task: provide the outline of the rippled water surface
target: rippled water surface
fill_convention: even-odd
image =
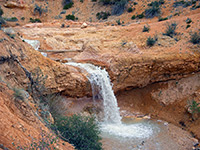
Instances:
[[[178,149],[178,148],[175,142],[171,140],[171,138],[167,130],[167,126],[164,125],[164,123],[159,123],[155,121],[144,119],[137,119],[123,118],[122,122],[123,123],[118,125],[114,124],[106,124],[102,123],[100,126],[102,131],[101,135],[103,139],[102,138],[103,148],[106,150],[140,150],[138,149],[145,150],[161,150]]]

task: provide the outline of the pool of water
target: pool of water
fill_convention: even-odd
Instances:
[[[171,136],[168,133],[167,129],[167,125],[162,122],[153,121],[148,119],[139,119],[123,118],[122,120],[122,124],[103,124],[105,123],[100,124],[100,127],[102,132],[101,137],[102,135],[102,141],[104,150],[156,150],[161,150],[178,149],[176,142],[172,140]]]

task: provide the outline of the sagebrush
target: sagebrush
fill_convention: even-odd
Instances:
[[[173,22],[169,23],[169,21],[166,25],[166,29],[164,35],[166,35],[172,37],[177,34],[176,31],[178,24],[175,22]]]
[[[196,44],[200,44],[200,32],[194,32],[191,34],[190,41],[191,43]]]
[[[149,36],[146,41],[147,46],[151,46],[150,47],[154,45],[156,43],[157,39],[157,37],[155,36],[153,37]]]
[[[161,5],[165,3],[162,1],[154,1],[152,2],[149,4],[148,3],[149,8],[145,10],[145,17],[148,18],[152,18],[156,16],[159,16],[161,12],[160,4]]]
[[[141,31],[145,32],[149,32],[150,28],[150,26],[148,25],[144,25],[143,30]]]

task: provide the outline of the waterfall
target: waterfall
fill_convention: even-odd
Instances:
[[[23,40],[34,48],[34,49],[38,51],[40,47],[40,42],[38,40],[34,40],[22,39]],[[47,57],[47,53],[41,52],[41,53],[43,56]]]
[[[86,75],[91,84],[92,89],[93,97],[94,100],[98,99],[103,100],[104,114],[104,118],[103,122],[100,122],[99,125],[103,136],[109,139],[111,135],[114,139],[116,136],[116,138],[120,137],[120,139],[132,139],[136,140],[143,139],[150,137],[154,133],[159,132],[159,129],[151,124],[147,123],[139,122],[131,124],[122,123],[121,119],[122,119],[119,112],[119,108],[117,102],[117,100],[112,89],[112,85],[109,76],[108,72],[104,69],[101,69],[100,67],[92,65],[93,64],[86,64],[71,62],[65,64],[70,65],[78,67],[82,70],[83,73],[86,73]]]
[[[100,67],[92,65],[93,64],[85,64],[70,62],[71,63],[66,63],[66,64],[78,67],[84,70],[88,73],[87,77],[91,84],[93,95],[93,99],[101,99],[103,100],[104,112],[104,123],[108,123],[121,124],[121,117],[119,112],[119,108],[117,104],[117,100],[112,89],[112,85],[110,80],[108,72],[104,69],[101,69]]]

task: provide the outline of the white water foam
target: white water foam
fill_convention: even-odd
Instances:
[[[33,40],[23,39],[24,41],[30,45],[36,50],[38,51],[40,46],[40,42],[37,40]],[[47,57],[47,53],[41,52],[42,55],[46,57]]]
[[[153,133],[154,132],[152,128],[152,125],[145,123],[126,124],[103,124],[103,122],[100,126],[102,131],[105,133],[107,133],[111,135],[116,137],[129,138],[146,138],[150,137]]]

